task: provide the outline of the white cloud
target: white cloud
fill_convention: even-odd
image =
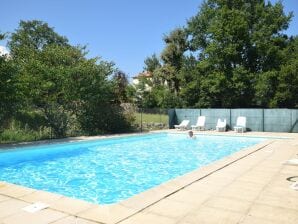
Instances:
[[[5,54],[9,55],[9,53],[8,49],[4,46],[0,46],[0,56],[7,55]]]

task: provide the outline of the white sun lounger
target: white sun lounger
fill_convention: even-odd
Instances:
[[[237,117],[236,126],[234,126],[234,130],[235,132],[239,132],[241,131],[242,133],[246,131],[246,117],[245,117],[239,116],[241,117]]]
[[[220,119],[219,118],[216,126],[216,131],[220,132],[221,131],[225,132],[226,130],[226,119],[223,120],[223,121]]]
[[[182,130],[186,130],[188,127],[190,121],[188,120],[184,120],[178,125],[174,125],[175,129]]]
[[[200,129],[204,130],[205,128],[205,123],[206,117],[204,116],[199,116],[196,124],[197,125],[193,125],[191,126],[192,130],[197,130],[195,129],[202,130]]]

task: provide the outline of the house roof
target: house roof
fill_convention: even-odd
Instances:
[[[150,78],[154,75],[150,72],[148,71],[144,71],[140,73],[133,77],[133,79],[146,78]]]

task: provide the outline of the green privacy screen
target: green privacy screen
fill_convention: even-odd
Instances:
[[[169,127],[173,128],[175,124],[179,124],[184,119],[190,120],[190,124],[192,125],[196,124],[197,118],[201,115],[206,117],[205,129],[210,130],[215,129],[216,123],[219,118],[227,120],[227,125],[231,130],[235,126],[237,117],[242,116],[246,117],[247,121],[246,127],[248,131],[254,131],[277,132],[298,132],[298,109],[170,109],[168,115],[169,113]]]

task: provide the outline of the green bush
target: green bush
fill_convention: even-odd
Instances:
[[[18,126],[23,129],[26,127],[33,130],[34,131],[38,131],[42,126],[46,126],[46,121],[44,117],[40,111],[38,110],[30,110],[26,111],[20,111],[16,114],[15,119],[16,122],[18,122]]]
[[[43,130],[37,131],[21,129],[16,129],[18,130],[12,129],[7,129],[0,133],[0,143],[6,143],[21,142],[25,142],[38,140],[50,138],[50,135],[49,130]]]
[[[128,132],[132,131],[132,124],[134,117],[132,114],[125,114],[124,109],[118,105],[104,104],[92,105],[86,106],[84,111],[79,115],[79,120],[82,129],[86,134],[91,135],[101,134],[108,133],[119,133]]]

